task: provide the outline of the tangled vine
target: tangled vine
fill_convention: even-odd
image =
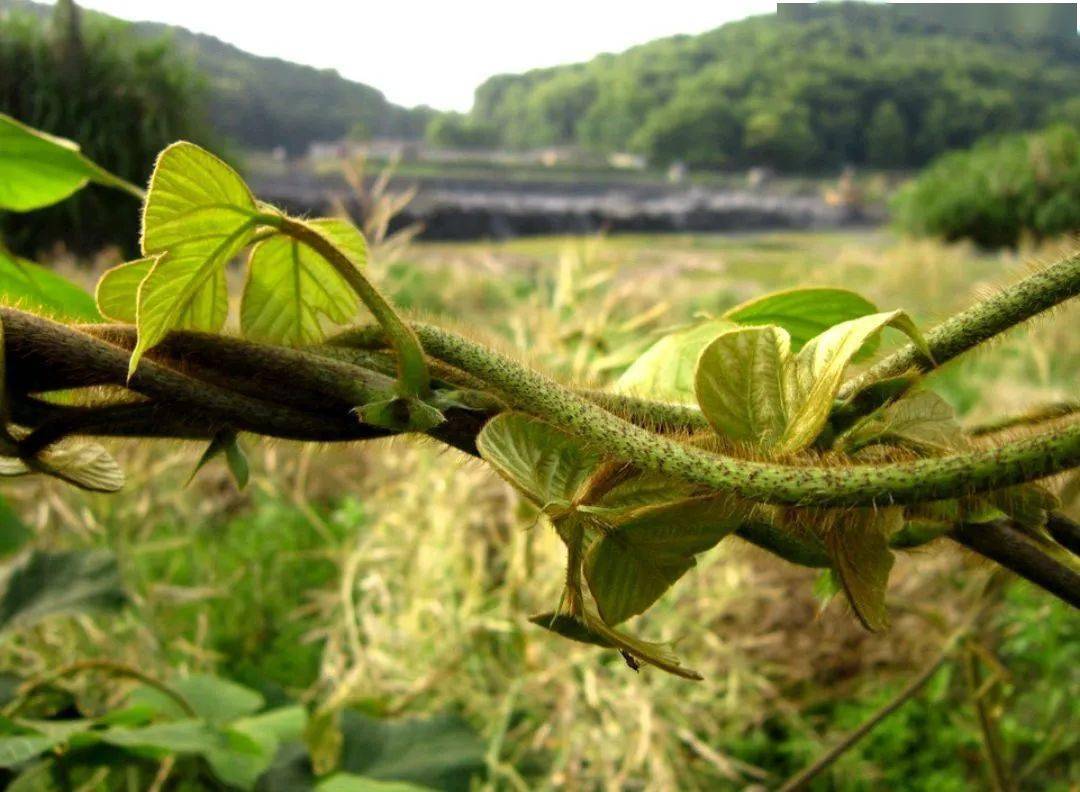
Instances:
[[[640,640],[618,626],[646,610],[708,550],[731,532],[793,563],[828,569],[862,623],[872,630],[886,627],[885,590],[894,552],[947,536],[1080,608],[1080,530],[1039,480],[1080,466],[1080,425],[1070,404],[964,433],[942,401],[922,386],[924,374],[1080,293],[1080,254],[1074,253],[922,333],[901,310],[882,312],[847,290],[817,290],[811,309],[800,289],[767,296],[658,341],[609,391],[576,390],[454,331],[404,320],[365,275],[366,246],[362,235],[345,220],[299,220],[257,200],[233,169],[196,146],[180,142],[161,153],[143,205],[143,257],[106,272],[97,288],[96,308],[114,323],[63,323],[17,307],[0,308],[3,333],[0,474],[45,473],[89,489],[116,490],[123,477],[103,448],[74,440],[79,437],[168,438],[208,441],[207,458],[221,452],[242,479],[237,433],[312,442],[355,441],[417,432],[484,460],[541,510],[567,547],[564,598],[534,622],[568,637],[620,650],[634,668],[642,662],[694,679],[666,645]],[[250,251],[239,317],[243,338],[221,334],[229,310],[223,270],[244,251]],[[845,380],[849,361],[869,351],[889,326],[906,334],[912,343]],[[17,127],[14,138],[41,156],[63,157],[81,184],[101,175],[33,131]],[[362,302],[377,322],[326,335],[324,326],[352,323]],[[822,319],[820,303],[831,300],[841,315]],[[74,401],[51,398],[60,391],[78,391]]]

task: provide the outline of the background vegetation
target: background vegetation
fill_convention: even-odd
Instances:
[[[1038,238],[1050,237],[1080,230],[1080,128],[1062,125],[1034,134],[1010,136],[983,141],[968,151],[951,153],[943,157],[900,191],[893,203],[895,218],[901,229],[917,234],[938,236],[950,240],[966,238],[988,247],[1015,245],[1025,234]]]
[[[206,127],[200,77],[162,41],[149,43],[126,37],[118,26],[95,18],[85,19],[75,4],[61,0],[47,25],[27,15],[0,16],[0,110],[30,125],[78,141],[85,153],[106,169],[137,184],[145,183],[158,151],[176,139],[206,140],[211,135]],[[58,241],[79,254],[95,253],[105,244],[121,244],[133,254],[138,236],[138,216],[130,196],[110,190],[90,189],[63,203],[27,215],[0,217],[4,239],[14,250],[31,255]]]
[[[577,144],[606,151],[635,149],[660,164],[678,160],[694,166],[732,168],[761,164],[784,170],[823,170],[849,164],[898,169],[920,165],[949,149],[968,146],[983,135],[1033,128],[1061,113],[1061,103],[1079,96],[1075,75],[1080,66],[1080,45],[1070,29],[1057,36],[971,32],[938,24],[934,18],[895,12],[889,5],[839,3],[820,8],[809,20],[765,15],[728,24],[706,34],[657,40],[616,55],[602,55],[589,62],[491,78],[480,87],[462,133],[513,147]]]

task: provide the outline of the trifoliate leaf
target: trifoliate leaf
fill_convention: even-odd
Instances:
[[[245,335],[254,339],[293,345],[309,344],[324,340],[323,319],[340,324],[354,318],[358,309],[358,298],[350,286],[331,264],[310,248],[290,237],[275,235],[255,246],[250,256],[248,277],[241,304],[241,326]],[[361,233],[347,221],[337,219],[309,220],[309,225],[333,240],[338,248],[348,252],[350,260],[359,265],[366,261],[366,244]]]
[[[140,198],[142,191],[137,187],[109,173],[82,155],[77,144],[69,140],[50,135],[25,125],[0,112],[0,173],[4,174],[0,182],[0,209],[24,212],[54,204],[70,196],[90,181],[124,190]]]
[[[838,288],[810,287],[773,292],[745,302],[726,311],[722,318],[744,325],[772,325],[783,329],[790,335],[792,352],[797,352],[812,338],[839,323],[877,312],[877,307],[871,302],[855,292]],[[877,344],[877,336],[872,336],[864,345],[859,355],[870,355]]]
[[[128,369],[132,373],[143,353],[160,342],[171,329],[179,328],[217,331],[227,316],[227,296],[223,267],[248,244],[257,224],[258,209],[254,197],[239,175],[222,161],[192,143],[182,142],[166,147],[157,160],[144,208],[142,246],[144,255],[158,257],[138,288],[137,324],[139,336]]]

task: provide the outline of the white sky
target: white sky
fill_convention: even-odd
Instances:
[[[468,110],[476,87],[491,75],[584,60],[602,52],[615,52],[666,35],[702,32],[750,15],[775,11],[775,1],[666,0],[657,3],[640,0],[449,0],[306,0],[297,3],[249,0],[80,0],[80,5],[128,20],[165,22],[215,36],[248,52],[336,70],[346,77],[381,89],[391,101],[406,105],[427,104],[440,109]]]

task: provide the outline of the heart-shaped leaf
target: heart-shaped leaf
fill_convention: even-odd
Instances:
[[[128,367],[132,373],[143,353],[161,341],[170,330],[178,328],[218,331],[228,315],[224,266],[248,244],[258,223],[259,210],[248,187],[234,170],[212,154],[191,143],[182,142],[166,147],[157,160],[144,207],[142,246],[144,256],[157,258],[138,287],[136,320],[139,336]]]
[[[322,319],[341,324],[353,318],[358,311],[358,298],[344,278],[320,255],[299,241],[282,235],[275,235],[253,247],[249,263],[249,271],[241,305],[241,326],[245,335],[255,339],[294,345],[315,343],[324,339]],[[367,252],[364,237],[353,225],[341,219],[321,219],[307,222],[328,238],[358,266],[366,262]]]
[[[750,509],[740,501],[730,496],[696,498],[643,509],[611,526],[587,551],[584,564],[585,575],[601,616],[608,625],[615,625],[646,610],[695,564],[694,556],[709,549],[739,527]]]
[[[91,181],[124,190],[140,198],[142,190],[106,171],[82,155],[77,144],[69,140],[50,135],[25,125],[0,112],[0,173],[4,173],[0,185],[0,209],[24,212],[54,204],[70,196]]]
[[[792,351],[797,352],[812,338],[837,324],[866,315],[877,313],[878,309],[873,303],[855,292],[840,288],[810,287],[773,292],[753,299],[731,308],[723,314],[723,318],[742,325],[770,325],[782,328],[789,334]],[[859,354],[865,356],[872,353],[877,341],[876,335],[868,340]]]

